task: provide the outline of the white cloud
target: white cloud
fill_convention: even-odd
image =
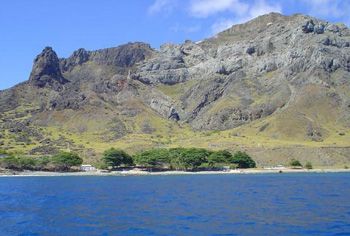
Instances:
[[[321,16],[328,17],[326,16],[338,17],[342,17],[346,14],[348,14],[349,6],[349,2],[341,0],[304,0],[302,1],[310,7],[310,13],[313,15]]]
[[[344,23],[350,26],[350,19],[349,15],[350,9],[350,1],[346,0],[301,0],[301,3],[305,4],[308,9],[308,13],[309,15],[328,19],[331,19],[331,21],[336,21]]]
[[[163,12],[168,13],[172,11],[176,4],[176,0],[155,0],[153,4],[148,8],[148,14],[165,13]]]
[[[190,6],[190,12],[193,16],[198,17],[205,17],[225,11],[229,10],[230,11],[234,12],[236,14],[243,14],[248,10],[249,6],[248,4],[244,3],[239,0],[192,0]]]
[[[277,4],[270,4],[264,0],[255,0],[247,9],[247,10],[242,13],[233,15],[232,18],[222,19],[219,20],[212,25],[212,33],[215,34],[224,30],[230,27],[235,24],[243,23],[261,15],[267,14],[271,12],[282,12],[282,8],[281,5]]]
[[[250,19],[254,18],[258,16],[272,12],[277,12],[281,13],[282,11],[282,6],[279,4],[270,4],[264,0],[256,0],[252,6],[251,7],[249,11],[248,17],[250,17]]]
[[[185,27],[180,25],[181,24],[175,24],[174,26],[169,29],[175,33],[181,32],[188,33],[193,33],[197,32],[201,30],[201,26],[200,25],[186,26]]]

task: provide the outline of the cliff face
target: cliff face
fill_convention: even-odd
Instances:
[[[149,135],[153,137],[182,137],[181,133],[188,134],[194,139],[204,131],[221,130],[228,138],[245,137],[256,137],[263,142],[270,142],[274,144],[281,142],[304,144],[310,142],[325,145],[342,145],[349,142],[350,116],[350,31],[344,24],[334,24],[303,15],[284,16],[276,13],[272,13],[257,18],[244,24],[237,25],[211,38],[198,42],[187,41],[181,45],[165,44],[158,50],[154,50],[146,43],[131,43],[117,47],[93,51],[78,49],[68,58],[59,59],[53,50],[47,46],[36,58],[29,80],[10,89],[0,92],[0,106],[3,129],[25,123],[31,129],[59,127],[64,130],[84,136],[93,134],[103,142],[133,142],[133,135]],[[32,141],[31,151],[42,144],[40,138]],[[6,140],[2,146],[10,146]],[[4,133],[3,137],[11,137]]]
[[[36,86],[40,88],[47,86],[51,87],[55,90],[62,88],[62,85],[68,82],[62,75],[59,65],[59,60],[56,54],[51,47],[46,47],[36,58],[30,75],[29,82]]]

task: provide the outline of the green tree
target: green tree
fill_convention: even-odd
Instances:
[[[307,162],[305,165],[305,168],[308,169],[313,169],[312,163],[311,162]]]
[[[292,159],[289,164],[290,164],[291,167],[302,167],[302,164],[300,163],[301,162],[295,159]]]
[[[169,150],[169,155],[170,165],[171,169],[177,169],[175,170],[186,169],[181,161],[181,157],[182,153],[187,149],[183,148],[172,148],[170,149]]]
[[[183,148],[177,148],[175,149],[171,149],[170,152],[171,163],[172,167],[176,169],[193,170],[197,168],[202,164],[207,162],[207,159],[210,154],[209,150],[197,148],[191,148],[187,149]]]
[[[82,164],[83,162],[82,158],[80,158],[78,154],[69,152],[61,152],[58,154],[53,156],[52,158],[52,162],[58,170],[62,171],[66,171],[70,169],[70,168],[74,166],[78,166]]]
[[[108,166],[114,167],[118,167],[122,165],[126,166],[130,166],[133,165],[133,160],[131,156],[124,151],[119,149],[111,148],[110,148],[103,153],[103,162]]]
[[[225,150],[219,150],[221,151],[216,151],[211,153],[208,157],[208,160],[209,166],[213,166],[216,164],[227,164],[232,162],[233,160],[233,156],[229,151]]]
[[[237,164],[238,168],[255,168],[256,166],[256,164],[254,160],[245,152],[244,152],[239,151],[234,154],[232,159],[232,163]]]
[[[165,149],[150,149],[152,150],[145,151],[137,154],[133,157],[135,161],[138,165],[140,165],[148,167],[162,167],[170,164],[169,150]]]

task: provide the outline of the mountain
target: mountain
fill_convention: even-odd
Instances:
[[[186,41],[182,44],[163,44],[158,51],[145,43],[137,42],[95,51],[79,49],[67,58],[59,58],[51,47],[46,47],[36,58],[28,81],[0,92],[0,148],[20,151],[35,155],[52,154],[61,149],[70,149],[78,152],[89,162],[96,160],[104,150],[110,147],[120,147],[132,152],[154,147],[194,146],[215,149],[246,150],[253,156],[259,165],[284,164],[291,158],[313,162],[314,166],[343,166],[350,163],[350,30],[343,24],[335,24],[300,14],[289,16],[271,13],[239,25],[235,25],[211,38],[198,42]]]

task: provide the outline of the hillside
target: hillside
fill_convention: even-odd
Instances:
[[[35,58],[33,68],[28,80],[9,89],[0,92],[0,149],[23,152],[33,155],[45,155],[68,149],[79,152],[87,162],[94,162],[106,148],[119,147],[134,152],[153,147],[203,147],[212,149],[247,150],[260,165],[283,164],[293,157],[303,162],[310,161],[316,166],[342,166],[350,164],[350,30],[343,24],[335,24],[303,15],[286,16],[271,12],[241,25],[235,25],[213,37],[199,42],[187,41],[180,45],[164,44],[158,51],[145,43],[137,42],[95,51],[79,49],[67,58],[59,58],[51,47],[47,47]]]

